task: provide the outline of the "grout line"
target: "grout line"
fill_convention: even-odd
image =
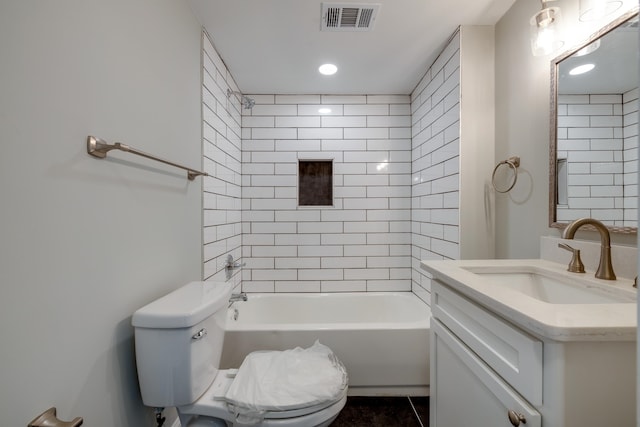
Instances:
[[[421,427],[425,427],[416,409],[411,400],[410,396],[407,396],[407,400],[408,399],[412,409]]]

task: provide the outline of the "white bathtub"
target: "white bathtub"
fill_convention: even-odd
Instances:
[[[425,396],[429,394],[429,327],[430,307],[410,292],[365,292],[359,293],[337,293],[311,294],[289,293],[265,294],[248,294],[248,301],[235,302],[229,309],[221,364],[223,368],[238,367],[247,354],[256,350],[283,350],[298,346],[305,347],[312,345],[316,339],[330,347],[346,367],[349,377],[349,395],[364,396],[382,395]]]

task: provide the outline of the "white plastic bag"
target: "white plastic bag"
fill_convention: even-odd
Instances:
[[[261,422],[266,411],[280,411],[312,406],[323,402],[335,400],[342,394],[348,383],[346,369],[329,348],[316,341],[312,346],[306,349],[298,347],[290,350],[276,351],[253,352],[246,357],[226,395],[226,400],[229,406],[236,414],[237,425],[251,425]]]

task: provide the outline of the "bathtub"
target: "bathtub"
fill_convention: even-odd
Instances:
[[[229,307],[221,365],[224,369],[238,367],[248,353],[258,350],[283,350],[298,346],[309,347],[316,340],[330,347],[346,367],[349,377],[349,396],[429,396],[429,328],[430,308],[411,292],[362,292],[358,293],[334,293],[310,294],[292,293],[248,294],[248,300],[235,302]]]

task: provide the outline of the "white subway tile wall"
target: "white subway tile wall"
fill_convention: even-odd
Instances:
[[[431,285],[431,277],[420,268],[420,262],[424,260],[445,259],[458,259],[460,254],[458,226],[459,220],[459,180],[460,95],[460,36],[458,32],[450,41],[411,95],[412,124],[411,128],[412,144],[411,154],[412,166],[412,255],[412,291],[429,304]]]
[[[411,139],[410,96],[248,95],[257,101],[253,110],[242,110],[243,242],[243,260],[247,263],[242,276],[243,291],[280,292],[411,291],[411,213]],[[334,160],[334,201],[331,207],[297,206],[298,160]]]
[[[203,177],[203,251],[204,267],[203,276],[205,280],[227,280],[224,265],[227,255],[231,254],[236,260],[241,261],[242,228],[241,199],[242,194],[241,165],[241,107],[239,98],[235,95],[228,97],[227,90],[238,91],[237,86],[206,34],[203,33],[203,82],[202,93],[204,170],[211,176]],[[240,284],[241,275],[236,271],[230,280],[236,285]]]
[[[638,108],[638,89],[634,89],[623,94],[575,95],[558,95],[558,158],[567,160],[567,204],[558,206],[557,215],[558,221],[565,222],[580,217],[594,217],[612,226],[633,227],[637,224],[637,208]]]

